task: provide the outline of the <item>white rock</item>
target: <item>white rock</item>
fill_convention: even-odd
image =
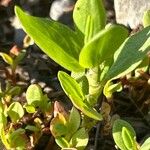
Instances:
[[[129,26],[133,29],[137,27],[140,24],[142,24],[142,20],[143,14],[146,10],[150,10],[150,0],[114,0],[114,4],[116,15],[116,19],[117,23],[123,24],[127,26]]]

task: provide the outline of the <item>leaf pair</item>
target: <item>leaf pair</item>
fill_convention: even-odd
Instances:
[[[50,108],[51,103],[47,101],[49,100],[47,96],[48,95],[44,95],[40,86],[36,84],[33,84],[29,86],[26,92],[26,96],[27,104],[25,107],[27,112],[29,113],[33,113],[35,112],[37,107],[38,107],[44,112],[48,111],[46,110]]]
[[[118,119],[114,122],[113,127],[113,136],[114,140],[118,147],[122,150],[135,150],[137,149],[136,140],[135,142],[136,135],[134,130],[131,125],[127,122],[123,120],[119,119]]]
[[[118,147],[122,150],[138,150],[136,149],[143,150],[149,150],[150,146],[150,137],[147,139],[145,141],[139,148],[139,146],[136,141],[136,135],[134,130],[132,126],[127,122],[123,120],[119,119],[118,119],[114,122],[113,127],[113,136],[114,140]]]
[[[78,1],[75,7],[73,15],[74,21],[79,31],[80,32],[75,32],[70,29],[66,26],[57,22],[51,20],[30,16],[26,14],[18,7],[14,8],[17,16],[21,22],[25,31],[32,37],[37,45],[49,56],[55,61],[65,68],[71,71],[78,72],[84,70],[84,69],[79,63],[79,55],[81,50],[83,46],[83,40],[82,36],[80,36],[82,31],[84,38],[93,37],[102,29],[105,27],[106,18],[104,8],[101,0],[91,0],[89,1],[82,0]],[[91,18],[89,22],[89,19],[87,18]],[[87,23],[90,22],[92,23]]]
[[[69,142],[63,137],[56,138],[55,140],[58,145],[63,149],[61,150],[84,150],[88,143],[88,137],[89,139],[87,131],[86,132],[85,128],[82,128],[80,129],[74,134]]]
[[[57,112],[52,120],[50,125],[50,129],[54,137],[58,137],[63,136],[71,137],[78,129],[80,125],[81,121],[81,119],[80,115],[78,111],[75,107],[73,107],[70,113],[70,115],[63,111],[64,112],[60,111],[62,112]],[[54,108],[55,110],[55,107]]]
[[[55,138],[56,143],[62,148],[77,148],[78,150],[82,150],[87,145],[88,141],[88,135],[85,129],[86,128],[79,128],[81,123],[81,119],[80,115],[78,111],[75,107],[73,107],[70,113],[71,114],[67,116],[62,113],[58,112],[56,116],[56,117],[53,118],[50,125],[50,129],[52,134]]]

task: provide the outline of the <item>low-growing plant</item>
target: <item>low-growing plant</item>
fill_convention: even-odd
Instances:
[[[113,125],[113,137],[116,144],[118,148],[120,148],[122,150],[149,150],[150,148],[150,137],[146,139],[144,143],[141,146],[136,140],[136,134],[132,126],[127,122],[123,120],[119,119],[115,120],[115,121]]]
[[[11,87],[10,90],[7,90],[3,93],[5,96],[1,96],[0,109],[0,134],[1,140],[7,149],[13,149],[17,150],[30,149],[34,148],[37,143],[39,139],[43,134],[45,129],[49,123],[52,117],[52,105],[50,101],[47,96],[47,95],[43,94],[41,87],[38,85],[33,84],[28,87],[26,94],[26,101],[22,101],[21,97],[17,101],[14,96],[18,96],[18,87]],[[9,96],[9,102],[6,96],[7,95]],[[11,94],[11,99],[10,97]]]
[[[22,51],[20,48],[15,45],[15,46],[12,47],[12,49],[10,49],[10,53],[9,54],[2,52],[0,52],[0,55],[5,62],[10,66],[10,72],[8,69],[4,68],[4,69],[6,76],[7,80],[11,80],[11,81],[15,86],[16,82],[16,68],[21,61],[22,61],[25,56],[26,52],[23,48]]]
[[[88,132],[97,122],[103,120],[101,112],[99,112],[100,108],[95,107],[103,91],[106,97],[110,98],[113,92],[122,90],[121,82],[113,82],[114,79],[117,79],[126,75],[137,68],[146,57],[146,55],[149,51],[150,45],[150,26],[145,27],[143,30],[133,35],[128,37],[128,29],[122,25],[112,24],[106,24],[106,15],[102,0],[78,0],[74,8],[73,14],[73,18],[75,26],[73,30],[66,26],[50,19],[35,17],[27,14],[17,6],[15,8],[16,15],[20,21],[24,30],[46,54],[63,67],[71,72],[71,76],[63,71],[58,71],[58,78],[63,89],[70,99],[73,104],[73,107],[70,113],[61,113],[58,111],[51,122],[50,127],[51,132],[54,137],[57,144],[63,149],[67,148],[80,150],[85,149],[88,142]],[[27,103],[24,107],[28,113],[34,112],[37,105],[43,113],[47,108],[44,101],[48,98],[42,95],[42,102],[39,94],[30,95],[27,91]],[[13,118],[12,121],[16,121],[23,116],[23,109],[17,101],[16,103],[11,105],[9,111],[19,107],[21,112],[17,118]],[[124,138],[128,137],[133,141],[128,141],[133,143],[134,134],[129,135],[127,126],[125,126],[122,133]],[[2,134],[2,139],[4,134],[4,128],[6,121],[3,122]],[[33,95],[39,97],[34,100],[30,99]],[[18,131],[19,135],[24,133],[25,130]],[[36,87],[35,89],[41,93],[41,91]],[[2,116],[4,121],[6,118],[7,117]],[[73,130],[69,129],[72,125]],[[6,139],[2,140],[6,142]]]

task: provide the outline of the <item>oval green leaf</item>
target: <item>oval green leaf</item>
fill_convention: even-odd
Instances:
[[[57,137],[56,139],[55,137],[55,142],[62,148],[68,148],[69,146],[69,144],[67,140],[63,137]]]
[[[81,117],[79,111],[74,107],[73,107],[70,113],[68,125],[69,134],[71,135],[75,133],[78,129],[80,125],[81,119]]]
[[[120,25],[110,25],[110,26],[99,32],[86,44],[85,45],[82,49],[79,58],[79,62],[83,67],[88,68],[94,67],[98,65],[104,61],[107,61],[107,59],[113,61],[113,57],[114,53],[124,41],[127,38],[128,34],[128,30],[124,27]]]
[[[76,148],[78,150],[84,150],[88,143],[89,137],[87,131],[86,132],[85,128],[82,128],[78,130],[72,137],[69,143],[71,146],[72,147]]]
[[[26,98],[28,105],[32,105],[36,107],[39,106],[40,106],[41,100],[42,102],[43,95],[42,90],[40,86],[35,84],[33,84],[29,86],[26,92]]]
[[[122,130],[122,138],[125,145],[128,150],[132,150],[130,149],[135,150],[136,148],[135,138],[134,140],[135,137],[132,137],[130,133],[130,131],[127,131],[129,130],[125,127],[123,127]]]
[[[8,108],[7,113],[11,119],[13,121],[11,122],[16,122],[21,118],[22,118],[24,114],[24,110],[22,106],[19,102],[13,102]]]
[[[123,120],[119,119],[115,120],[115,121],[113,125],[113,131],[112,129],[113,134],[113,138],[117,146],[122,150],[128,150],[125,144],[124,145],[124,141],[122,137],[122,133],[123,127],[128,128],[126,129],[130,132],[130,136],[131,136],[133,140],[136,136],[135,132],[132,126],[127,122]]]
[[[12,66],[13,64],[13,60],[8,54],[1,52],[0,51],[0,55],[6,63]]]

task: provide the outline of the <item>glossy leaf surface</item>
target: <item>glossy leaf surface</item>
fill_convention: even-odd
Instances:
[[[95,34],[96,34],[102,29],[105,27],[106,17],[106,16],[102,0],[78,0],[76,3],[73,14],[73,16],[75,24],[78,28],[85,36],[88,39],[92,38]]]
[[[85,129],[86,128],[82,128],[78,130],[73,136],[70,142],[71,147],[74,147],[78,149],[76,150],[84,150],[88,143],[89,138],[88,134]]]
[[[136,146],[134,138],[136,137],[133,136],[132,138],[132,133],[131,135],[130,131],[127,131],[129,130],[125,127],[123,127],[122,130],[122,138],[125,145],[128,150],[132,149],[135,150],[136,148],[135,149]]]
[[[43,96],[42,90],[40,86],[35,84],[33,84],[29,86],[26,92],[26,97],[28,105],[32,105],[36,107],[36,106],[40,106],[40,102],[41,104],[42,102],[41,103]]]
[[[107,99],[111,98],[114,92],[120,92],[122,90],[122,86],[120,82],[119,83],[115,83],[115,84],[110,81],[112,80],[110,80],[105,84],[103,92],[106,97],[107,97]]]
[[[54,137],[59,137],[67,134],[68,132],[67,123],[65,118],[62,114],[58,113],[56,117],[52,119],[50,126],[50,128],[51,132]]]
[[[115,53],[114,56],[114,62],[113,64],[106,75],[104,79],[106,81],[113,78],[118,78],[127,74],[136,68],[142,61],[146,56],[147,52],[149,51],[150,45],[150,27],[146,27],[148,28],[145,28],[141,31],[134,35],[126,39],[125,41],[119,48]]]
[[[25,139],[24,133],[25,135],[25,130],[21,128],[18,129],[14,131],[10,134],[9,133],[8,140],[12,148],[17,149],[24,149],[26,145],[27,141],[27,139]]]
[[[7,123],[7,119],[5,115],[4,116],[4,112],[0,112],[0,130],[4,127],[5,127]]]
[[[12,65],[13,65],[13,60],[8,54],[1,52],[0,51],[0,55],[7,64]]]
[[[119,119],[115,120],[115,121],[113,125],[113,129],[112,133],[113,131],[113,136],[114,140],[118,147],[122,150],[127,150],[129,149],[125,146],[124,141],[122,137],[122,133],[123,127],[128,128],[126,129],[130,132],[130,136],[133,138],[135,138],[136,135],[134,130],[131,125],[127,122],[123,120]]]
[[[63,137],[57,137],[56,139],[55,137],[55,142],[62,148],[68,148],[69,146],[69,144],[67,140]]]
[[[66,26],[57,22],[47,19],[35,17],[29,15],[23,12],[20,8],[16,6],[15,9],[16,16],[18,17],[25,31],[35,42],[46,54],[59,64],[68,70],[77,72],[83,70],[83,68],[79,65],[78,60],[79,55],[81,46],[82,46],[82,41],[78,39],[78,37],[75,32],[70,29]]]
[[[69,134],[71,134],[71,135],[75,133],[79,127],[80,125],[81,119],[79,111],[74,107],[73,107],[70,113],[68,125]]]
[[[106,60],[108,59],[112,61],[113,61],[113,57],[114,53],[124,41],[127,37],[128,35],[128,31],[125,27],[118,25],[110,25],[110,26],[99,32],[87,43],[85,45],[81,51],[79,59],[80,64],[86,68],[89,68],[94,67],[98,65],[104,61],[108,61]]]
[[[147,138],[140,148],[140,150],[149,150],[150,146],[150,137],[148,138]]]
[[[80,110],[86,115],[91,118],[95,119],[96,120],[101,120],[102,118],[101,114],[100,114],[92,107],[87,104],[86,105],[86,101],[81,88],[80,86],[75,79],[74,79],[66,73],[61,71],[59,71],[58,76],[60,83],[67,96],[70,98],[74,106]]]
[[[16,121],[23,117],[24,113],[24,110],[22,106],[19,102],[13,102],[8,108],[7,112],[9,116],[13,122],[18,122]]]

